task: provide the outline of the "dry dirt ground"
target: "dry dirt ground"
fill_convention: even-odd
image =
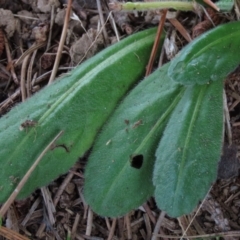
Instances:
[[[153,198],[138,209],[131,212],[127,215],[117,219],[103,218],[92,212],[85,202],[82,193],[84,177],[84,166],[87,159],[81,160],[66,174],[42,189],[37,190],[27,199],[20,201],[15,201],[9,209],[0,228],[0,239],[136,239],[157,239],[152,233],[159,234],[159,239],[178,239],[182,238],[204,239],[218,239],[219,233],[226,239],[240,239],[240,200],[239,196],[240,190],[239,166],[240,134],[240,69],[238,69],[225,80],[225,87],[227,98],[227,111],[230,115],[229,126],[226,131],[226,143],[232,140],[232,148],[225,147],[218,179],[208,195],[192,214],[176,219],[170,218],[157,208]],[[5,114],[11,107],[29,97],[48,83],[50,79],[65,72],[116,41],[142,29],[157,25],[161,17],[161,12],[135,13],[116,13],[109,15],[107,1],[99,1],[99,7],[95,0],[73,0],[71,18],[68,29],[62,29],[66,14],[67,0],[0,0],[0,115]],[[220,14],[207,9],[208,17],[204,12],[193,13],[189,12],[185,13],[179,12],[171,13],[174,19],[168,19],[165,23],[168,41],[164,47],[164,62],[169,61],[176,53],[180,49],[192,39],[213,27],[212,22],[216,25],[233,20],[239,19],[239,6],[236,2],[234,10],[228,14]],[[54,63],[58,58],[60,61],[55,75],[51,76]],[[63,31],[67,32],[63,42],[59,41]],[[60,55],[57,51],[62,42],[63,48]]]

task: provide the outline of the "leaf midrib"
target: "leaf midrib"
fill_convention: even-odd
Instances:
[[[151,33],[153,34],[148,35],[139,41],[137,42],[133,42],[126,47],[123,48],[118,51],[114,54],[116,57],[112,56],[114,55],[107,56],[109,57],[105,59],[99,64],[90,71],[88,72],[79,80],[75,83],[53,104],[51,106],[40,118],[38,121],[39,126],[59,105],[64,103],[68,97],[66,97],[70,94],[74,94],[72,93],[79,91],[79,88],[88,83],[89,83],[90,79],[91,79],[104,69],[104,65],[108,67],[116,62],[120,59],[127,53],[132,51],[132,46],[133,44],[135,49],[137,44],[142,46],[142,42],[146,42],[146,39],[150,39],[150,37],[156,33]],[[22,145],[26,142],[31,135],[35,134],[36,129],[31,129],[28,133],[17,146],[15,149],[8,158],[9,159],[5,161],[5,166],[8,165],[9,161],[14,158],[14,157],[19,151],[19,149],[22,149]]]
[[[157,121],[154,126],[141,142],[139,146],[135,151],[134,153],[138,153],[141,152],[141,151],[148,142],[153,134],[157,129],[171,113],[174,108],[177,104],[181,98],[185,90],[184,86],[175,98],[173,102],[168,108]],[[111,183],[108,189],[109,190],[105,190],[105,193],[109,193],[116,190],[115,185],[121,178],[121,174],[122,175],[129,164],[129,163],[127,160],[126,162],[121,170],[117,175],[116,177]]]
[[[173,199],[173,207],[175,210],[175,205],[178,209],[179,195],[180,197],[179,191],[182,192],[180,187],[179,186],[179,185],[182,180],[182,176],[185,169],[184,170],[186,160],[187,152],[189,145],[194,126],[196,127],[195,125],[201,105],[204,94],[206,92],[208,85],[203,85],[199,94],[197,100],[192,116],[187,133],[185,142],[183,148],[182,156],[180,165],[177,176],[175,191],[174,190],[175,196],[171,199]]]

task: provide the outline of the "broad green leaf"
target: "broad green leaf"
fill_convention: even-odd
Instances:
[[[156,188],[155,193],[155,197],[158,207],[172,217],[176,217],[189,213],[194,209],[198,202],[204,198],[213,182],[216,178],[217,169],[217,165],[220,158],[223,138],[223,85],[222,80],[203,85],[196,85],[192,87],[188,87],[184,95],[172,114],[168,123],[156,152],[156,162],[154,167],[153,182]]]
[[[0,202],[5,201],[13,190],[17,183],[24,175],[41,152],[59,131],[63,130],[65,132],[56,143],[55,147],[47,153],[19,195],[20,198],[26,197],[37,187],[45,185],[62,173],[66,172],[74,163],[81,156],[91,147],[97,133],[107,119],[115,108],[119,101],[134,84],[142,77],[155,36],[155,29],[151,29],[134,35],[108,48],[84,63],[58,81],[47,87],[22,104],[18,105],[6,115],[0,119],[0,163],[1,167],[0,174]]]
[[[225,12],[226,11],[231,11],[233,8],[234,4],[234,0],[220,0],[215,3],[217,6],[218,6],[220,10]]]
[[[153,193],[152,176],[153,166],[155,158],[154,153],[169,116],[183,94],[185,88],[170,80],[167,74],[169,63],[145,79],[137,86],[133,89],[127,97],[123,101],[111,117],[96,140],[85,171],[85,178],[84,195],[86,200],[93,210],[100,215],[114,217],[123,215],[144,203]]]
[[[185,85],[201,84],[205,84],[211,81],[216,81],[220,79],[223,79],[240,64],[240,54],[238,54],[240,51],[240,22],[232,22],[227,24],[222,25],[202,35],[191,43],[186,46],[171,62],[168,72],[170,78],[173,80]]]

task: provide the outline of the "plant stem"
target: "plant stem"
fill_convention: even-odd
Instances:
[[[194,11],[195,7],[194,6],[194,1],[170,1],[142,2],[131,2],[121,3],[116,1],[108,4],[111,10],[120,11],[131,11],[135,10],[140,11],[154,10],[159,9],[166,9],[171,8],[176,10],[187,11]]]

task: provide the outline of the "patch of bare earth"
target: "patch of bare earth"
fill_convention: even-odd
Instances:
[[[236,69],[225,81],[226,102],[225,109],[226,126],[225,143],[222,160],[220,164],[218,179],[211,189],[209,193],[192,214],[175,219],[170,218],[157,208],[153,198],[137,209],[125,216],[117,219],[104,218],[93,213],[84,200],[83,192],[84,168],[87,158],[81,159],[68,172],[47,186],[37,190],[27,199],[20,201],[15,201],[8,210],[0,230],[0,239],[69,239],[142,239],[160,239],[201,238],[214,239],[220,234],[226,239],[240,239],[240,184],[239,171],[240,129],[240,69]],[[71,16],[67,29],[62,28],[66,19],[66,12],[67,0],[0,0],[0,115],[4,114],[16,104],[26,99],[60,75],[66,72],[111,44],[135,32],[158,24],[161,19],[161,12],[135,13],[109,13],[107,1],[99,1],[99,6],[95,0],[73,0]],[[165,26],[167,34],[162,55],[162,62],[169,61],[180,49],[194,38],[216,25],[239,18],[239,4],[236,3],[235,10],[228,14],[220,14],[208,9],[206,14],[202,12],[194,13],[169,12]],[[61,40],[62,31],[66,33],[65,38]]]

